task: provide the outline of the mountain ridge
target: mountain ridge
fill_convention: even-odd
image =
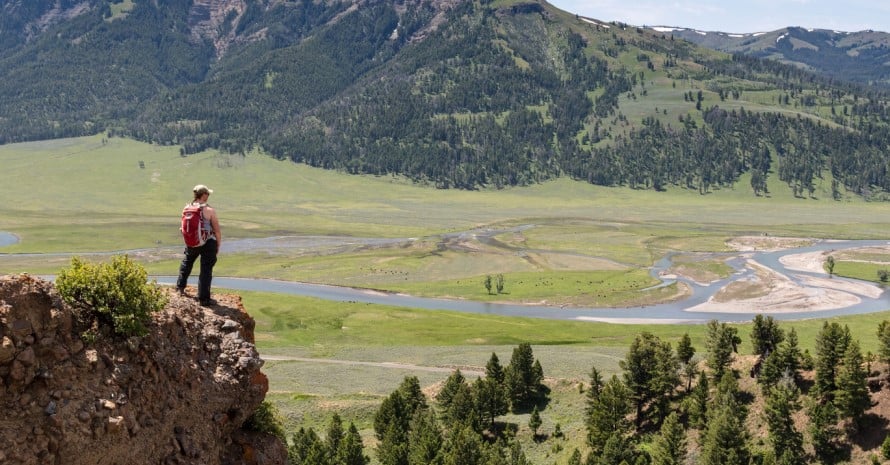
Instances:
[[[682,27],[652,26],[647,28],[657,32],[667,33],[702,46],[729,53],[739,53],[789,64],[840,80],[848,80],[862,84],[879,86],[890,90],[890,33],[871,30],[850,32],[816,28],[788,27],[775,30],[749,33],[731,33],[715,31],[704,31]]]

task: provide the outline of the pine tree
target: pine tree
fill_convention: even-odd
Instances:
[[[599,456],[602,452],[609,437],[617,432],[623,435],[629,433],[631,426],[626,417],[631,410],[630,396],[631,392],[617,376],[613,375],[611,379],[605,384],[595,399],[588,398],[588,402],[586,422],[587,430],[587,442],[595,456]]]
[[[619,433],[614,432],[607,440],[599,457],[598,463],[603,465],[612,464],[628,464],[633,463],[633,447],[625,437]]]
[[[762,363],[760,372],[757,377],[757,381],[762,387],[763,392],[766,393],[783,378],[785,370],[782,364],[783,360],[780,348],[780,351],[770,353]]]
[[[544,374],[535,367],[535,361],[532,350],[531,345],[527,343],[522,343],[513,350],[510,364],[506,370],[505,383],[512,410],[516,412],[531,405],[537,396],[539,385],[539,380]]]
[[[750,456],[747,440],[748,435],[744,428],[744,424],[735,413],[725,406],[715,405],[709,420],[707,430],[702,440],[702,448],[698,463],[702,465],[748,465]]]
[[[534,437],[537,437],[537,432],[538,428],[542,425],[542,420],[539,412],[537,406],[534,406],[531,414],[529,420],[528,425],[532,430]]]
[[[726,370],[718,383],[713,400],[709,403],[708,410],[707,429],[703,436],[701,444],[702,451],[699,462],[703,465],[747,465],[751,454],[748,445],[748,433],[745,427],[745,420],[747,416],[747,411],[739,400],[739,386],[734,374]]]
[[[381,465],[408,465],[408,431],[400,429],[397,423],[391,423],[383,434],[382,438],[377,446],[377,454],[378,460]]]
[[[486,377],[493,379],[502,384],[504,381],[505,376],[503,367],[500,364],[499,359],[496,354],[497,353],[492,352],[491,356],[486,365]]]
[[[810,421],[809,431],[814,452],[817,458],[824,463],[830,463],[837,457],[840,450],[839,444],[840,444],[842,433],[837,427],[838,414],[836,409],[832,403],[813,401],[809,409],[808,414]]]
[[[635,338],[624,360],[619,363],[624,372],[625,383],[631,393],[631,400],[636,410],[636,427],[640,428],[644,419],[644,406],[654,401],[653,405],[656,415],[666,415],[666,405],[675,386],[679,383],[677,362],[673,355],[670,344],[664,343],[657,337],[648,332],[644,332]]]
[[[775,351],[770,353],[762,363],[762,367],[757,379],[758,383],[764,388],[764,392],[768,392],[769,388],[776,385],[779,381],[786,378],[796,383],[800,380],[800,368],[802,361],[802,356],[798,344],[798,340],[796,332],[793,327],[788,334],[788,337],[781,343]]]
[[[518,441],[512,440],[508,448],[508,456],[507,465],[532,465],[530,461],[527,458]]]
[[[325,439],[325,447],[327,451],[328,461],[327,463],[334,464],[341,447],[345,435],[342,424],[342,421],[338,414],[335,412],[331,420],[330,420]]]
[[[697,384],[693,389],[692,393],[688,400],[687,409],[690,421],[694,426],[704,429],[706,424],[710,393],[710,388],[707,374],[702,370],[699,375]]]
[[[835,397],[835,403],[841,417],[851,418],[854,425],[859,425],[864,413],[872,405],[867,384],[867,374],[864,367],[864,362],[858,342],[852,340],[844,354],[842,362],[837,371],[837,389]]]
[[[795,429],[793,416],[800,408],[799,393],[796,387],[789,379],[769,389],[764,409],[764,413],[768,428],[769,438],[774,454],[782,460],[790,460],[796,463],[803,463],[803,435]]]
[[[443,449],[443,465],[480,465],[483,457],[483,444],[478,434],[469,427],[462,427],[453,432]]]
[[[426,409],[428,408],[426,396],[422,391],[418,378],[415,376],[409,376],[404,378],[398,389],[405,403],[405,413],[412,417],[417,410]]]
[[[467,427],[478,433],[482,433],[482,420],[476,404],[475,396],[471,387],[465,384],[461,384],[454,396],[448,410],[444,412],[443,419],[446,427],[452,430]]]
[[[662,425],[659,433],[654,442],[652,449],[652,458],[651,465],[680,465],[684,463],[686,454],[686,433],[682,425],[676,412],[672,412],[666,418]]]
[[[461,385],[465,384],[465,379],[459,369],[455,369],[446,380],[442,388],[436,397],[439,406],[442,411],[447,411],[449,408],[452,401],[453,397]]]
[[[341,443],[339,452],[335,464],[346,465],[367,465],[369,462],[369,457],[365,456],[364,452],[362,439],[358,430],[352,422],[350,424],[346,434]]]
[[[406,403],[399,389],[390,394],[381,404],[374,416],[374,426],[375,434],[379,442],[377,446],[377,455],[381,465],[407,465],[407,441],[411,416]]]
[[[688,333],[684,333],[679,342],[678,343],[676,352],[678,360],[681,364],[688,365],[695,354],[695,348],[692,346],[691,339]]]
[[[599,397],[604,385],[601,375],[595,366],[591,368],[590,379],[590,385],[586,393],[587,414],[589,414],[590,405]]]
[[[397,389],[389,395],[381,404],[374,416],[374,428],[377,439],[382,441],[384,437],[393,427],[407,434],[408,424],[410,417],[406,415],[407,411],[403,397]]]
[[[837,388],[836,370],[840,365],[851,339],[849,328],[834,322],[825,322],[816,337],[816,361],[814,390],[817,395],[824,400],[832,401]]]
[[[443,443],[443,438],[434,414],[429,410],[423,410],[417,412],[412,420],[408,441],[408,465],[436,465],[442,462],[440,453]]]
[[[310,448],[307,455],[301,465],[327,465],[329,463],[328,451],[322,442],[318,442]]]
[[[882,361],[886,364],[890,364],[890,321],[884,320],[879,325],[877,335],[878,333],[879,346],[878,353]]]
[[[692,360],[695,354],[695,349],[692,345],[691,340],[688,333],[684,333],[677,345],[676,355],[686,379],[686,387],[685,389],[687,393],[691,390],[693,379],[697,371],[696,364]]]
[[[542,366],[539,360],[535,359],[534,363],[532,367],[532,375],[531,380],[530,387],[533,392],[533,395],[538,396],[541,392],[541,388],[543,384],[544,378],[544,374]]]
[[[291,443],[288,447],[288,462],[294,465],[310,465],[318,463],[323,463],[318,460],[325,460],[325,448],[318,436],[312,428],[306,429],[301,427],[297,432],[292,435]]]
[[[799,348],[798,337],[795,329],[791,328],[785,340],[780,347],[780,352],[782,359],[782,364],[785,370],[796,382],[800,380],[800,370],[802,366],[803,356]]]
[[[482,456],[480,459],[480,465],[511,465],[508,458],[500,446],[487,443],[483,443],[483,451]]]
[[[771,316],[764,318],[762,314],[757,314],[753,321],[750,338],[754,355],[765,356],[770,353],[776,351],[779,345],[784,339],[784,333]]]
[[[889,434],[887,435],[886,435],[881,445],[881,454],[884,459],[890,459],[890,434]]]
[[[485,378],[478,378],[473,385],[472,391],[475,397],[476,409],[485,420],[490,430],[494,425],[496,417],[508,413],[509,407],[508,399],[502,385],[495,379],[490,376]]]
[[[722,377],[724,372],[730,365],[732,361],[732,354],[737,352],[737,346],[741,341],[737,334],[737,329],[724,323],[720,323],[716,320],[711,320],[708,324],[708,329],[706,343],[706,347],[708,350],[708,365],[712,370],[714,379],[718,380]]]
[[[716,386],[715,393],[709,409],[713,412],[716,407],[725,408],[736,415],[740,420],[744,420],[747,415],[747,409],[739,399],[740,395],[740,390],[738,381],[733,373],[729,372],[724,372],[724,374]]]

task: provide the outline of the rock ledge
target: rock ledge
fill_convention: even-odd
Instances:
[[[254,344],[254,321],[244,310],[239,296],[216,296],[218,303],[211,308],[200,307],[194,300],[169,291],[169,304],[151,319],[148,336],[121,340],[105,337],[94,343],[83,343],[70,309],[61,299],[52,283],[26,275],[0,276],[0,404],[4,413],[0,418],[0,463],[11,465],[24,464],[106,465],[117,464],[286,464],[286,449],[279,439],[242,430],[241,426],[263,400],[268,388],[268,380],[260,370],[263,364]]]

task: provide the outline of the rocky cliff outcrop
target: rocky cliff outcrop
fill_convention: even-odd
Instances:
[[[254,321],[245,312],[238,296],[218,296],[219,302],[211,308],[200,307],[194,300],[171,293],[166,307],[152,316],[148,336],[123,339],[107,337],[84,343],[70,308],[61,300],[52,283],[25,275],[0,277],[0,407],[0,464],[97,464],[286,464],[286,450],[279,439],[242,430],[241,426],[263,400],[269,385],[253,340]]]
[[[245,0],[194,0],[189,12],[188,22],[194,41],[208,40],[213,44],[218,56],[223,55],[232,41],[236,40],[235,30],[240,19],[247,7]]]

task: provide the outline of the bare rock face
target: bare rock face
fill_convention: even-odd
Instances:
[[[245,0],[194,0],[189,11],[188,23],[195,41],[199,41],[204,39],[209,40],[214,44],[218,56],[222,56],[230,44],[235,38],[235,29],[247,6]]]
[[[27,464],[209,464],[286,464],[286,449],[279,439],[241,430],[241,426],[263,400],[269,385],[253,340],[254,321],[245,312],[238,296],[217,296],[218,304],[211,308],[200,307],[194,300],[170,293],[167,307],[153,316],[147,336],[126,339],[103,337],[86,344],[76,332],[71,309],[61,300],[52,283],[25,275],[0,277],[0,425],[0,464]]]

